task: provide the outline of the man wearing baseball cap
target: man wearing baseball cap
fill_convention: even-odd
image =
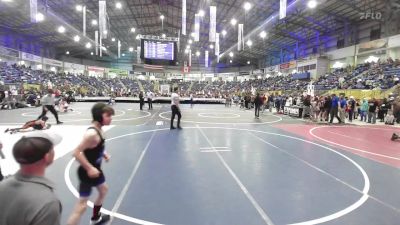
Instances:
[[[55,134],[45,133],[41,131],[37,131],[25,135],[20,140],[16,142],[12,149],[14,158],[20,165],[20,170],[13,176],[4,180],[0,185],[0,225],[59,225],[61,216],[61,204],[59,200],[55,195],[53,183],[45,178],[45,170],[54,161],[54,146],[61,142],[61,137]]]

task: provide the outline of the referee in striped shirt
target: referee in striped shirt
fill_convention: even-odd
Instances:
[[[48,94],[44,96],[41,100],[41,104],[43,105],[42,112],[42,113],[38,118],[38,120],[45,116],[47,113],[47,111],[50,111],[54,116],[56,118],[57,124],[61,124],[64,123],[60,121],[58,117],[58,114],[54,107],[55,105],[55,98],[53,94],[53,90],[49,89],[48,92]]]

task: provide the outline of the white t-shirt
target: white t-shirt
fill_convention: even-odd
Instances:
[[[171,105],[175,105],[179,106],[179,100],[180,102],[179,98],[179,95],[176,93],[172,93],[171,96]]]
[[[153,99],[154,96],[152,92],[148,92],[147,94],[147,98],[152,99]]]

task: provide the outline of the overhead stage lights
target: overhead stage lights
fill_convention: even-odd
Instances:
[[[131,33],[135,33],[136,30],[133,26],[130,30]]]
[[[184,53],[185,51],[185,54],[187,54],[189,53],[189,49],[185,49]]]
[[[119,2],[117,2],[115,6],[116,6],[117,9],[121,9],[122,8],[122,4]]]
[[[196,36],[196,35],[193,31],[191,34],[191,37],[195,38]]]
[[[222,30],[221,34],[224,36],[226,36],[227,32],[226,30]]]
[[[137,35],[136,38],[136,40],[139,40],[140,39],[140,35]]]
[[[234,18],[232,18],[230,22],[232,26],[235,26],[237,24],[237,20]]]
[[[252,6],[251,3],[247,2],[245,2],[243,6],[246,11],[250,10]]]
[[[124,57],[125,55],[123,52],[122,56]]]
[[[188,42],[190,44],[192,44],[193,42],[190,38]]]
[[[107,32],[109,31],[105,30],[104,29],[103,34],[107,35],[109,33]]]
[[[129,52],[133,52],[134,50],[134,48],[133,47],[129,47]]]
[[[37,22],[41,22],[44,21],[44,15],[41,13],[37,13],[36,16],[36,20]]]
[[[164,34],[162,34],[162,38],[166,38],[166,35]]]
[[[94,53],[93,52],[90,53],[93,57]]]
[[[57,30],[59,33],[64,33],[66,29],[64,28],[66,27],[60,26],[59,26]]]
[[[80,36],[76,35],[75,37],[74,35],[74,40],[75,42],[79,42],[80,40]]]
[[[247,61],[247,63],[249,66],[251,62],[249,61]]]
[[[204,17],[205,15],[205,14],[204,10],[199,10],[198,14],[200,17]]]
[[[307,4],[308,7],[312,9],[314,9],[317,5],[317,1],[315,0],[309,0]]]
[[[76,5],[76,10],[80,12],[80,11],[84,10],[83,9],[82,5]]]
[[[209,47],[210,49],[214,49],[214,45],[211,44]]]
[[[196,56],[200,56],[200,52],[198,51],[196,51]]]
[[[114,41],[117,39],[113,38],[111,40],[112,42],[116,42]]]
[[[259,34],[262,39],[266,38],[267,33],[264,31],[263,31]]]
[[[90,49],[92,47],[91,43],[87,42],[89,43],[86,43],[85,47],[88,49]]]
[[[164,15],[160,15],[160,19],[163,20],[164,20],[165,16],[164,18]]]
[[[68,51],[66,51],[66,55],[69,55],[71,53]]]
[[[232,63],[234,61],[231,60],[228,62]]]
[[[92,20],[91,23],[92,26],[94,26],[98,24],[97,21],[98,20]]]
[[[234,57],[234,53],[232,52],[230,52],[229,55],[231,58]]]

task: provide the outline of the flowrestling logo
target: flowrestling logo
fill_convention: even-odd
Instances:
[[[382,13],[380,12],[361,12],[360,15],[360,19],[363,20],[369,20],[367,19],[374,20],[381,20],[382,18]]]

